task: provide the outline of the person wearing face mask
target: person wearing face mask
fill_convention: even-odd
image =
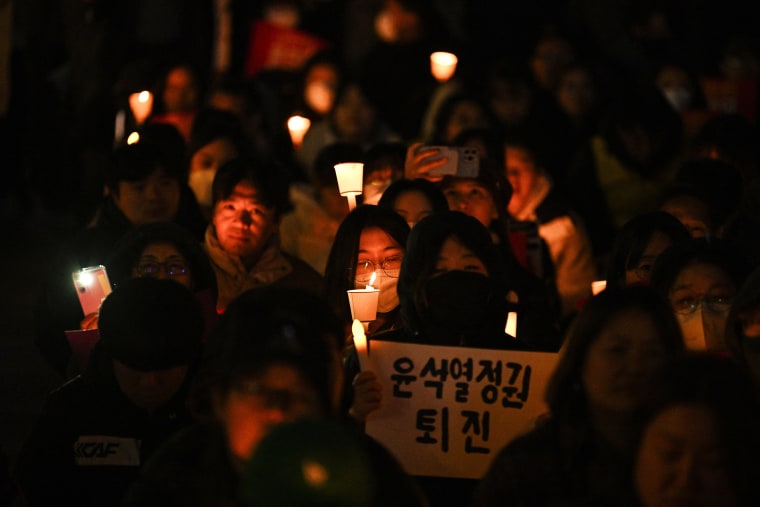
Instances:
[[[533,339],[521,330],[520,319],[526,317],[527,310],[508,300],[509,286],[506,268],[498,249],[493,243],[487,230],[474,218],[457,211],[444,211],[430,216],[419,222],[411,232],[398,281],[398,289],[402,328],[370,336],[370,350],[374,339],[432,345],[496,349],[530,350]],[[431,505],[466,505],[477,481],[465,479],[418,477],[419,482],[431,501]],[[348,414],[359,422],[365,421],[368,414],[379,408],[383,397],[373,371],[365,370],[354,377],[352,402]],[[505,325],[509,311],[518,312],[517,339],[505,333]]]
[[[374,272],[375,278],[371,285],[380,291],[377,310],[377,319],[369,323],[368,335],[400,327],[399,298],[396,290],[401,264],[405,254],[409,229],[403,218],[391,210],[373,205],[363,205],[350,212],[338,229],[327,262],[325,274],[326,298],[346,328],[346,337],[350,342],[352,317],[346,290],[361,289],[367,287]]]
[[[651,284],[668,300],[681,328],[687,348],[695,350],[707,350],[723,353],[727,352],[726,335],[725,331],[728,314],[737,291],[747,272],[745,266],[727,249],[717,239],[711,242],[695,239],[670,246],[657,260],[652,273]]]
[[[217,170],[227,162],[242,155],[245,151],[243,130],[240,120],[233,113],[212,108],[208,108],[197,112],[193,124],[188,145],[189,168],[188,177],[188,183],[194,194],[206,218],[210,217],[212,202],[212,183]]]

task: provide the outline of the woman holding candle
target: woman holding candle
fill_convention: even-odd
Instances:
[[[409,228],[403,218],[392,210],[372,205],[365,205],[357,208],[346,217],[338,229],[328,258],[325,275],[326,298],[346,328],[346,336],[350,336],[350,327],[353,320],[346,291],[354,289],[365,289],[370,283],[371,275],[376,274],[371,286],[380,290],[377,309],[377,319],[369,323],[368,334],[372,335],[380,331],[399,328],[400,317],[396,287],[402,260],[405,254]]]

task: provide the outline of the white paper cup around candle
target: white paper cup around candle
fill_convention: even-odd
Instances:
[[[295,147],[300,148],[303,142],[304,136],[309,129],[312,122],[307,118],[296,115],[290,117],[287,122],[288,129],[292,143]]]
[[[606,289],[606,284],[607,284],[606,280],[600,280],[596,281],[593,281],[591,285],[593,295],[597,295],[598,294]]]
[[[434,78],[440,82],[444,82],[450,79],[453,75],[456,69],[458,58],[454,54],[447,52],[435,52],[430,55],[431,67],[431,72]]]
[[[353,210],[356,206],[356,196],[361,194],[363,190],[363,163],[347,162],[334,165],[340,194],[347,197],[349,202],[349,208]]]
[[[128,100],[131,112],[137,124],[140,125],[148,118],[152,111],[153,101],[153,94],[148,91],[141,91],[130,95]]]
[[[364,322],[374,321],[376,317],[380,290],[374,289],[355,289],[347,291],[352,318]]]
[[[516,338],[517,334],[517,312],[508,312],[508,314],[505,329],[506,334]]]

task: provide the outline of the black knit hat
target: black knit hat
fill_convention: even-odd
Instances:
[[[108,355],[134,369],[144,371],[158,370],[192,363],[198,356],[204,324],[200,304],[193,293],[177,282],[150,278],[129,279],[118,286],[103,302],[99,315],[100,344]]]

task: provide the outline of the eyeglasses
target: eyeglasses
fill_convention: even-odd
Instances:
[[[355,275],[358,277],[369,277],[378,267],[382,269],[388,277],[395,278],[399,276],[400,269],[403,256],[398,255],[384,259],[381,263],[376,264],[369,260],[359,260],[355,268]]]
[[[672,301],[672,306],[675,312],[679,314],[686,315],[694,313],[700,307],[712,313],[727,313],[731,306],[732,298],[727,296],[715,296],[705,295],[701,297],[685,297]]]
[[[186,265],[182,262],[177,260],[172,260],[165,262],[144,262],[137,265],[135,270],[138,275],[142,277],[157,277],[162,270],[170,277],[181,275],[187,273],[188,269]]]

